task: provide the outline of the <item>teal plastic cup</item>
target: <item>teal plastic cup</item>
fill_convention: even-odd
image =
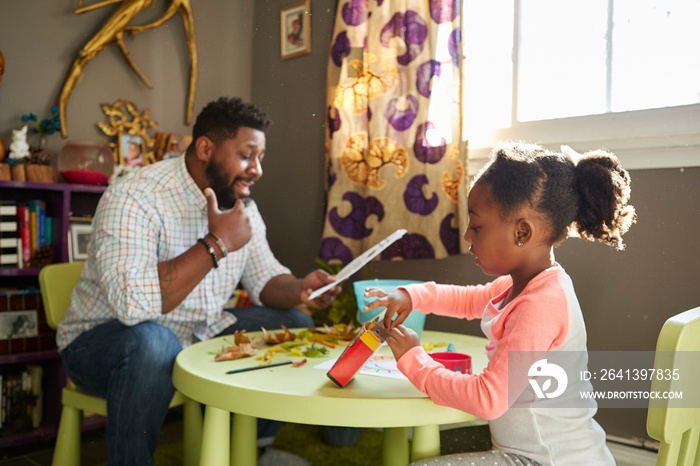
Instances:
[[[401,286],[418,283],[423,283],[422,281],[395,279],[374,279],[372,280],[362,280],[354,282],[353,285],[358,307],[357,318],[360,323],[366,323],[385,310],[385,307],[381,307],[365,312],[362,309],[377,298],[374,297],[364,297],[365,289],[369,287],[375,287],[387,291],[394,290]],[[426,315],[417,310],[413,310],[402,324],[415,331],[420,338],[424,327]]]

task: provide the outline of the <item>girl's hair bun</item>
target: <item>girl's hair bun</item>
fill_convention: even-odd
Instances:
[[[600,241],[621,250],[625,247],[622,241],[622,236],[636,220],[636,215],[634,207],[629,205],[631,180],[628,172],[623,168],[615,155],[605,150],[596,150],[585,153],[575,166],[576,189],[580,199],[578,212],[573,227],[574,231],[582,238],[592,241]]]

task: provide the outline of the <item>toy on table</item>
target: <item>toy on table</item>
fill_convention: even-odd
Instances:
[[[376,316],[380,314],[385,314],[387,308],[383,307],[378,307],[369,311],[361,310],[376,299],[376,297],[365,297],[365,289],[371,287],[379,288],[385,291],[390,291],[406,285],[421,283],[421,281],[396,279],[374,279],[372,280],[360,280],[353,283],[354,290],[358,306],[358,310],[356,315],[357,319],[361,324],[372,320],[376,320]],[[420,339],[426,319],[426,315],[418,310],[413,310],[404,321],[403,325],[415,331]]]
[[[352,343],[346,348],[330,370],[328,371],[327,376],[340,388],[346,386],[388,337],[389,333],[377,319],[369,322],[360,329]]]
[[[467,374],[472,374],[471,363],[471,356],[465,354],[452,351],[448,351],[446,352],[433,352],[428,354],[431,358],[440,363],[447,369],[455,372],[459,372]]]

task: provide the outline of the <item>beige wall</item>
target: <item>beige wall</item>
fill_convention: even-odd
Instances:
[[[80,49],[96,34],[115,8],[110,6],[80,15],[73,14],[79,1],[5,0],[0,3],[0,50],[5,56],[6,68],[0,92],[0,135],[9,147],[12,129],[22,128],[21,116],[32,111],[41,119],[50,116],[50,108],[57,103],[67,74]],[[148,108],[160,131],[190,133],[192,129],[184,124],[189,70],[187,46],[181,17],[177,14],[161,27],[138,35],[133,39],[125,34],[125,43],[133,60],[153,84],[154,88],[149,90],[126,63],[115,45],[111,44],[84,67],[82,79],[75,86],[67,107],[68,138],[73,139],[101,140],[106,138],[95,125],[106,120],[99,103],[112,103],[119,99],[131,101],[141,110]],[[194,106],[194,115],[209,101],[224,94],[251,98],[252,75],[251,70],[252,58],[253,0],[209,0],[192,2],[199,64],[199,74]],[[158,0],[154,9],[148,8],[134,20],[134,24],[143,24],[160,16],[166,3]],[[66,141],[54,134],[48,141],[49,148],[57,152]],[[37,144],[36,136],[30,135],[30,144]],[[88,5],[95,2],[85,0],[83,4]]]
[[[269,133],[264,178],[257,184],[254,195],[267,222],[270,242],[279,259],[299,275],[312,271],[319,246],[323,218],[324,182],[325,83],[327,55],[332,32],[335,0],[312,0],[312,54],[284,61],[279,56],[279,9],[291,2],[287,0],[208,0],[193,3],[199,60],[199,79],[194,114],[207,102],[221,95],[236,95],[253,100],[271,115],[275,122]],[[700,169],[633,170],[632,202],[638,209],[639,221],[626,236],[627,252],[616,252],[602,245],[569,240],[557,250],[557,257],[573,278],[587,324],[590,350],[653,350],[658,332],[667,317],[700,304],[700,288],[696,277],[700,256],[697,240],[700,229]],[[31,111],[43,117],[56,102],[67,71],[78,50],[106,18],[111,7],[77,17],[72,12],[78,1],[6,0],[0,2],[0,47],[8,64],[0,92],[0,134],[9,145],[11,129],[21,127],[20,116]],[[155,86],[148,91],[130,70],[112,45],[86,66],[83,80],[76,86],[68,110],[70,138],[101,138],[94,125],[103,119],[99,104],[123,98],[149,109],[163,131],[190,132],[184,123],[187,71],[187,59],[182,25],[176,16],[159,29],[125,41],[133,57]],[[468,255],[433,261],[427,260],[373,264],[373,271],[382,278],[405,278],[464,284],[487,281]],[[628,437],[646,437],[645,410],[601,410],[597,417],[608,433]],[[430,316],[426,324],[432,329],[457,329],[478,334],[478,325]],[[56,151],[65,142],[56,134],[48,142]],[[147,17],[158,14],[162,1],[154,12],[146,12]]]

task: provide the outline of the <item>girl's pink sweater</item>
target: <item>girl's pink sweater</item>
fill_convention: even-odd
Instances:
[[[480,318],[483,332],[490,339],[489,362],[483,373],[473,375],[452,372],[430,358],[420,345],[411,349],[399,359],[398,367],[418,389],[427,394],[436,404],[452,407],[489,420],[493,446],[507,452],[523,455],[543,465],[576,465],[595,466],[615,464],[605,442],[605,433],[593,418],[597,410],[595,401],[582,405],[575,399],[579,392],[569,389],[556,401],[569,408],[539,407],[538,403],[509,406],[520,395],[532,390],[528,381],[528,369],[548,351],[586,355],[586,333],[582,313],[569,276],[557,263],[531,280],[523,292],[504,307],[500,305],[513,285],[510,277],[499,277],[487,285],[465,286],[439,285],[428,283],[404,287],[411,297],[413,307],[421,312],[468,319]],[[509,381],[509,354],[512,374]]]

